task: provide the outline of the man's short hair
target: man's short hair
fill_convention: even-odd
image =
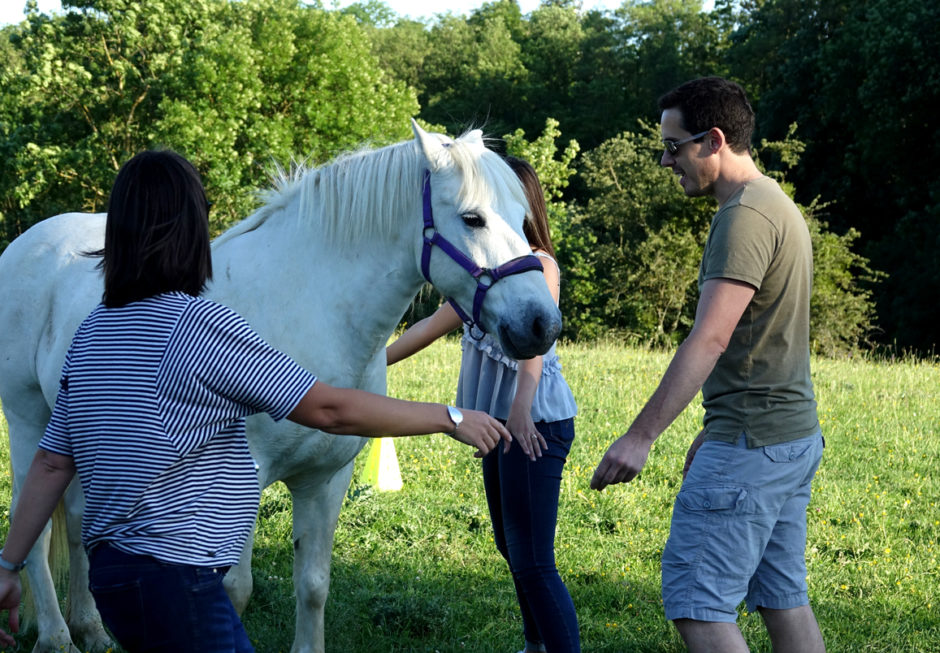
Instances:
[[[736,83],[719,77],[704,77],[687,82],[660,97],[658,103],[660,111],[677,108],[681,115],[681,124],[686,131],[695,134],[717,127],[721,129],[732,151],[739,153],[749,151],[755,124],[754,112],[742,87]]]
[[[103,301],[109,307],[119,306],[164,292],[179,291],[195,296],[201,293],[212,274],[210,241],[208,227],[208,204],[199,174],[191,163],[177,153],[167,150],[141,152],[124,164],[117,175],[109,197],[104,249],[95,253],[104,255],[100,265],[104,272],[105,287]]]

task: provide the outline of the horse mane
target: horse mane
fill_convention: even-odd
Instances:
[[[365,147],[341,155],[319,168],[298,164],[289,173],[279,169],[273,180],[274,187],[259,193],[263,206],[214,240],[215,245],[258,228],[296,198],[299,202],[299,213],[306,220],[318,220],[323,237],[339,245],[353,243],[365,238],[388,237],[398,229],[401,216],[417,215],[420,210],[425,161],[416,140],[409,140],[377,149]],[[522,183],[499,155],[485,148],[478,132],[468,132],[454,140],[438,134],[431,135],[443,142],[462,181],[457,200],[461,212],[478,206],[491,204],[498,198],[507,198],[526,204]]]

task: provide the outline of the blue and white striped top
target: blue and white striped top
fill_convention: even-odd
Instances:
[[[201,566],[235,565],[256,518],[260,495],[258,479],[245,435],[245,417],[264,411],[277,421],[287,417],[317,378],[263,341],[239,315],[222,305],[181,293],[166,293],[113,309],[100,305],[84,320],[74,337],[66,359],[55,407],[40,448],[74,458],[86,501],[82,527],[83,544],[89,549],[104,540],[132,554],[149,555],[165,562]]]

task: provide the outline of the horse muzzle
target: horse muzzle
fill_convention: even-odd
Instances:
[[[500,321],[497,331],[501,347],[507,355],[515,359],[528,359],[546,353],[558,338],[562,327],[561,313],[557,306],[552,306],[547,311],[537,302],[523,302],[523,307],[512,316]]]

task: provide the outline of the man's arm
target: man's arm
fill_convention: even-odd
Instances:
[[[678,416],[697,394],[727,346],[734,330],[755,292],[755,288],[747,283],[728,279],[713,279],[705,282],[697,308],[695,322],[691,333],[678,349],[658,387],[625,434],[611,445],[595,471],[591,483],[593,489],[601,490],[608,485],[630,481],[638,475],[645,463],[652,443]]]

